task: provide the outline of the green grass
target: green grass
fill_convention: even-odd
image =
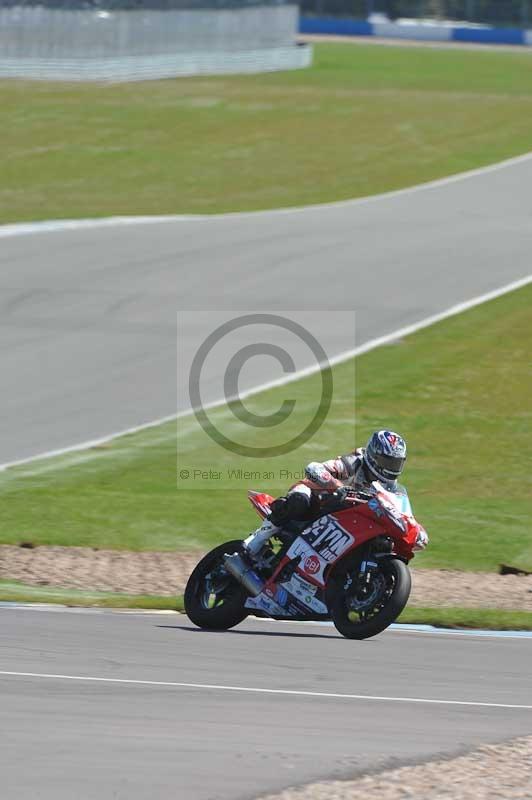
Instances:
[[[14,581],[0,581],[0,602],[41,603],[58,604],[67,606],[159,610],[184,611],[183,598],[148,595],[129,595],[116,593],[80,591],[50,587],[38,587],[25,585]],[[478,628],[498,630],[532,630],[532,612],[492,609],[462,608],[428,608],[408,607],[397,622],[409,624],[427,624],[439,627],[470,628]]]
[[[408,607],[396,621],[407,624],[429,624],[437,627],[503,630],[532,630],[532,612],[508,610],[453,607],[435,608]]]
[[[150,595],[132,595],[107,592],[85,591],[52,587],[41,587],[26,585],[16,581],[10,581],[0,580],[0,602],[43,603],[66,605],[66,606],[143,609],[183,611],[183,602],[182,597],[173,597]]]
[[[532,314],[532,285],[334,368],[334,392],[331,412],[313,440],[286,457],[247,461],[216,446],[190,417],[180,422],[178,430],[178,471],[214,468],[222,472],[221,479],[176,480],[176,423],[121,438],[108,446],[0,472],[0,543],[14,543],[26,540],[36,543],[152,550],[205,548],[231,538],[239,538],[255,526],[257,519],[245,496],[249,487],[282,494],[291,481],[279,476],[281,467],[297,472],[308,461],[342,453],[366,439],[372,429],[386,425],[400,431],[408,440],[410,456],[404,478],[417,516],[431,534],[430,548],[416,559],[416,566],[494,571],[501,562],[532,569],[532,553],[530,477],[532,473]],[[258,413],[272,412],[288,396],[296,400],[296,410],[279,428],[281,438],[294,434],[310,411],[320,377],[314,376],[246,400],[249,409]],[[265,431],[242,426],[223,408],[212,414],[216,424],[250,444],[259,444]],[[239,467],[273,473],[271,477],[231,479],[226,470]],[[353,386],[353,364],[356,368],[356,392]]]
[[[0,142],[5,158],[0,189],[0,221],[121,214],[208,213],[316,203],[372,194],[414,184],[493,162],[530,150],[532,141],[532,55],[521,52],[486,52],[322,44],[316,46],[314,67],[307,70],[263,75],[169,80],[122,85],[87,86],[15,81],[0,81]]]

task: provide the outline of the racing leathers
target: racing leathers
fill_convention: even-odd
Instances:
[[[257,555],[268,539],[290,521],[304,521],[317,515],[323,499],[321,495],[332,494],[345,486],[355,490],[367,489],[375,478],[368,470],[364,462],[364,448],[357,448],[352,453],[322,462],[312,462],[305,468],[305,478],[291,487],[286,496],[278,498],[271,504],[271,514],[256,531],[247,538],[244,543],[249,553],[253,556]],[[386,489],[393,492],[401,491],[402,487],[395,481],[384,483]]]
[[[358,448],[352,453],[323,462],[312,462],[305,468],[305,479],[292,487],[288,494],[297,492],[309,498],[309,507],[315,494],[327,493],[331,494],[343,486],[347,486],[353,489],[361,489],[368,486],[374,478],[368,474],[363,460],[364,448]],[[390,485],[389,489],[395,488]]]

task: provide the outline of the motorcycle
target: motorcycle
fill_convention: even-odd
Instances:
[[[376,481],[364,492],[345,489],[324,498],[318,516],[309,522],[290,522],[280,531],[276,531],[253,560],[241,540],[233,540],[216,547],[197,564],[187,583],[184,596],[185,611],[194,624],[203,629],[224,630],[234,627],[250,615],[278,620],[331,620],[339,632],[347,638],[364,639],[380,633],[396,620],[407,604],[411,588],[411,577],[408,565],[416,551],[426,548],[428,538],[424,528],[415,520],[406,491],[390,492]],[[269,515],[272,497],[264,493],[250,491],[247,496],[263,520]]]

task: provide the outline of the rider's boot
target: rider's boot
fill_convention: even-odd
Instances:
[[[256,557],[262,548],[271,537],[281,530],[279,527],[275,525],[267,519],[265,519],[261,526],[244,540],[244,545],[248,553],[252,558]]]

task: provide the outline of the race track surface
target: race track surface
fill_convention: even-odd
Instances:
[[[348,777],[390,765],[461,752],[480,744],[530,733],[532,723],[530,666],[532,639],[504,639],[388,631],[372,640],[357,642],[341,639],[332,627],[247,621],[232,632],[214,633],[195,630],[183,615],[80,613],[0,608],[0,671],[36,673],[66,677],[34,677],[0,674],[2,800],[147,800],[250,800],[264,793],[326,777]],[[163,682],[380,696],[394,699],[355,699],[172,686],[133,681]],[[406,698],[527,705],[528,709],[469,705],[402,702]],[[71,680],[66,675],[119,679],[125,683]]]
[[[532,231],[530,223],[532,160],[437,187],[378,199],[280,213],[274,212],[47,233],[2,238],[0,248],[0,372],[3,381],[0,399],[0,464],[103,436],[171,414],[187,405],[176,400],[176,382],[181,386],[186,377],[177,363],[176,314],[181,309],[261,311],[357,309],[357,345],[529,274]],[[352,333],[332,327],[323,344],[332,355],[353,346]],[[279,365],[272,360],[271,371],[247,375],[251,385],[279,377]],[[183,347],[192,353],[199,344],[192,325],[185,330]],[[213,389],[211,400],[220,397],[219,388]]]

